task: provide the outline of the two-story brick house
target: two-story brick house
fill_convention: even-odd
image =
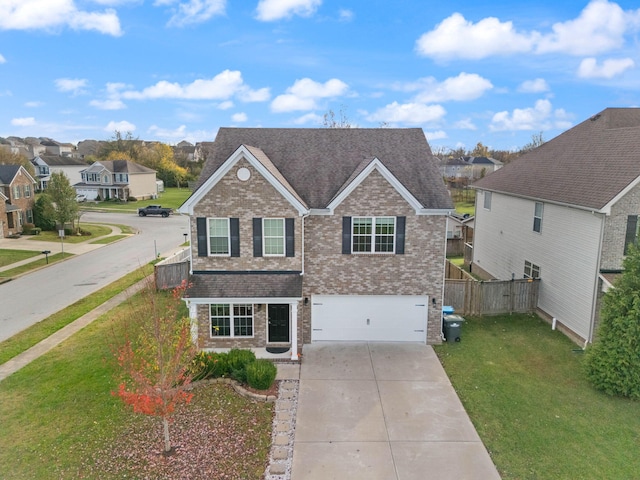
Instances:
[[[608,108],[473,184],[477,192],[472,270],[486,278],[504,279],[530,277],[541,278],[538,305],[539,310],[572,338],[580,343],[592,341],[597,332],[601,293],[611,286],[612,278],[621,271],[628,245],[638,241],[640,206],[640,108]]]
[[[20,165],[0,165],[0,200],[3,204],[0,210],[0,236],[5,237],[12,235],[22,233],[24,223],[33,223],[33,217],[34,195],[36,182],[24,167]]]
[[[453,207],[422,129],[301,129],[221,128],[212,145],[197,188],[179,210],[190,215],[192,255],[190,283],[186,297],[198,346],[203,349],[238,347],[264,348],[275,347],[291,348],[291,357],[296,359],[302,344],[322,340],[440,342],[446,235],[446,216]]]

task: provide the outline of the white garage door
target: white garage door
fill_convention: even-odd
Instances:
[[[321,296],[313,295],[312,300],[311,325],[312,329],[312,341],[393,341],[426,342],[428,296],[347,296],[333,295]]]

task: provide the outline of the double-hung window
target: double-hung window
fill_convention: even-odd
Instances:
[[[539,233],[541,232],[542,223],[543,215],[543,203],[539,202],[535,202],[534,212],[534,216],[533,231]]]
[[[492,192],[485,191],[484,194],[483,205],[484,209],[489,210],[491,210],[491,204],[492,196]]]
[[[25,185],[24,186],[24,197],[26,198],[30,198],[31,196],[31,185],[27,185],[29,184]]]
[[[285,222],[284,218],[263,218],[263,256],[285,256]]]
[[[230,252],[229,218],[208,218],[209,246],[209,255],[219,255],[228,256]]]
[[[540,267],[528,261],[525,261],[524,272],[524,277],[526,278],[530,278],[535,279],[540,277]]]
[[[14,199],[18,199],[21,198],[21,190],[20,185],[14,185],[13,190],[13,195]]]
[[[211,337],[253,337],[253,304],[210,304]]]
[[[352,253],[395,253],[396,217],[352,217]]]

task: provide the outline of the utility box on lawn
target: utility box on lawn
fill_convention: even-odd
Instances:
[[[465,319],[459,315],[455,314],[444,315],[443,321],[445,338],[447,342],[461,342],[461,326]]]

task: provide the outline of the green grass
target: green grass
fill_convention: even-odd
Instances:
[[[12,337],[0,343],[0,365],[33,346],[70,323],[123,291],[146,276],[151,274],[153,270],[151,264],[142,267],[82,299],[59,311],[47,318],[18,333]]]
[[[121,239],[126,238],[130,235],[126,235],[122,234],[124,235],[114,235],[101,238],[91,242],[89,243],[93,244],[108,244]]]
[[[113,231],[109,226],[92,224],[81,224],[81,229],[86,232],[90,232],[90,235],[66,235],[64,238],[64,243],[82,243],[101,236],[108,235]],[[60,238],[57,231],[42,231],[40,235],[34,236],[29,240],[53,242],[61,242]]]
[[[607,396],[593,389],[587,381],[582,368],[583,356],[572,342],[536,317],[520,315],[471,318],[462,325],[462,342],[435,347],[436,352],[500,473],[503,479],[636,479],[640,470],[640,458],[637,454],[640,438],[640,402]]]
[[[19,250],[9,249],[0,249],[0,267],[2,267],[24,260],[38,255],[42,255],[40,251]]]
[[[59,346],[1,382],[0,391],[0,478],[16,480],[28,479],[127,478],[159,478],[139,462],[129,461],[128,454],[136,449],[126,446],[137,439],[150,436],[149,425],[159,428],[159,422],[134,414],[111,392],[117,389],[112,351],[121,338],[122,319],[135,317],[137,309],[146,308],[140,295],[136,295],[115,310],[101,317]],[[255,471],[263,472],[271,436],[272,405],[255,403],[237,395],[227,386],[211,387],[226,392],[216,400],[207,395],[200,397],[196,390],[193,404],[206,412],[206,417],[222,417],[226,425],[251,433],[250,440],[257,446],[249,452],[242,449],[220,461],[232,461],[233,470],[225,472],[224,478],[259,478]],[[122,459],[117,462],[118,472],[99,469],[101,464],[109,465],[113,456]],[[225,428],[214,436],[224,442]]]
[[[48,256],[48,264],[46,258],[43,254],[43,258],[28,263],[8,270],[0,271],[0,278],[12,278],[30,271],[62,260],[74,256],[74,254],[64,252],[66,253],[59,253]]]
[[[166,188],[165,192],[161,193],[157,199],[150,199],[131,202],[115,201],[88,202],[81,205],[81,210],[110,210],[131,212],[135,212],[140,208],[154,204],[159,204],[165,207],[176,209],[193,193],[186,187],[182,188]]]
[[[472,202],[466,201],[455,202],[455,209],[457,213],[464,215],[464,214],[468,214],[472,216],[475,215],[475,202],[471,201]]]

